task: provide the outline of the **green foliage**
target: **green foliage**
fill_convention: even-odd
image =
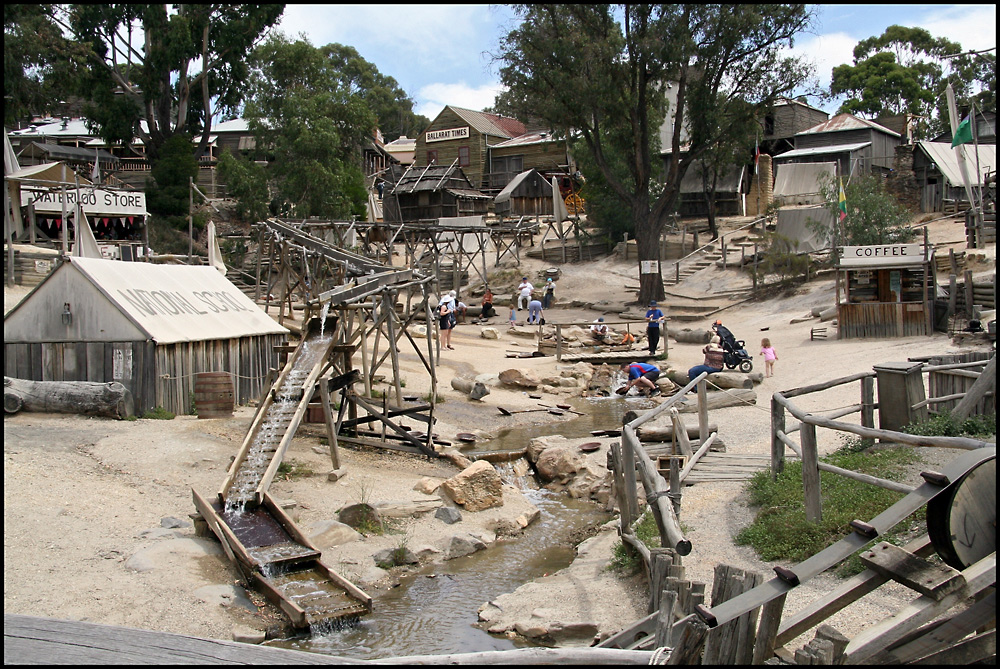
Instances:
[[[826,235],[825,242],[830,245],[852,245],[856,246],[890,244],[909,242],[915,234],[909,224],[911,213],[899,204],[887,190],[881,177],[870,174],[853,176],[844,184],[847,212],[847,216],[842,225],[843,229],[839,238],[834,239],[835,229],[813,228],[821,235]],[[820,189],[827,209],[839,220],[839,182],[834,179],[821,184]]]
[[[218,165],[219,178],[226,184],[227,194],[236,200],[236,216],[245,222],[255,223],[267,218],[269,197],[266,170],[263,166],[242,157],[235,156],[226,149],[219,158]]]
[[[360,167],[361,149],[372,136],[378,120],[361,93],[353,88],[353,82],[337,69],[337,59],[327,58],[328,47],[318,49],[302,38],[293,42],[278,34],[259,46],[252,55],[250,82],[244,114],[261,150],[269,157],[268,177],[278,196],[277,213],[299,217],[318,216],[334,219],[361,217],[366,213],[367,193]]]
[[[758,508],[754,521],[738,533],[735,539],[737,545],[751,545],[763,560],[772,561],[779,560],[802,561],[842,538],[851,531],[848,524],[853,519],[867,520],[877,515],[903,497],[902,493],[891,491],[821,470],[822,521],[815,523],[808,521],[805,516],[801,461],[789,461],[780,475],[772,483],[769,471],[757,472],[744,487],[750,505]],[[843,447],[821,460],[839,467],[897,481],[908,465],[919,460],[919,456],[909,447],[872,450],[864,449],[859,439],[847,439]],[[858,572],[860,563],[853,560],[840,571],[841,575]],[[923,510],[912,516],[911,522],[920,521]],[[909,531],[910,525],[903,523],[901,531]]]
[[[763,283],[766,276],[777,275],[780,286],[786,287],[795,282],[798,278],[806,276],[811,266],[811,260],[808,254],[801,254],[797,252],[799,241],[774,233],[765,232],[760,248],[761,254],[761,259],[756,268],[758,281]]]
[[[579,138],[595,168],[587,177],[590,183],[595,170],[604,178],[587,197],[596,199],[603,225],[615,233],[623,228],[620,214],[616,217],[602,199],[617,200],[617,206],[631,218],[641,260],[658,258],[659,237],[666,219],[675,207],[681,181],[690,164],[745,122],[748,114],[754,117],[805,81],[809,70],[800,60],[783,57],[781,51],[812,20],[812,12],[803,5],[773,5],[633,4],[621,6],[578,4],[551,5],[529,4],[513,6],[521,22],[502,39],[495,56],[504,90],[493,105],[500,112],[545,123],[559,136]],[[662,161],[657,130],[670,106],[675,126],[667,147],[677,160],[667,167],[661,187],[655,177]],[[639,302],[662,297],[662,285],[653,279],[640,282]],[[680,130],[686,126],[690,138],[682,156]]]
[[[174,135],[163,144],[159,160],[151,170],[152,179],[147,179],[146,188],[147,208],[151,214],[157,216],[173,228],[186,231],[188,226],[187,217],[191,201],[190,180],[198,177],[198,166],[191,149],[190,138],[184,135]],[[200,201],[200,197],[195,194],[196,201]]]
[[[922,119],[917,128],[918,137],[932,136],[949,128],[949,124],[944,92],[947,83],[951,81],[960,105],[976,100],[981,108],[995,110],[995,54],[966,55],[956,58],[944,57],[962,53],[961,45],[943,38],[935,38],[925,29],[892,25],[880,35],[861,40],[855,47],[853,64],[842,64],[833,68],[830,92],[832,97],[847,96],[837,113],[853,113],[870,118],[886,115],[909,113]]]
[[[315,475],[315,472],[310,465],[291,460],[283,461],[278,465],[277,473],[284,476],[287,481],[298,477],[307,477]]]
[[[996,414],[986,414],[959,419],[951,415],[950,411],[943,411],[926,421],[912,424],[903,427],[899,430],[909,434],[927,436],[970,437],[976,438],[985,437],[996,434]]]
[[[168,420],[172,420],[177,415],[159,406],[145,412],[142,416],[142,418],[147,419]]]
[[[612,557],[607,568],[623,576],[635,575],[643,567],[643,562],[637,551],[618,540],[612,547]],[[660,535],[653,514],[647,510],[641,519],[633,527],[637,538],[650,548],[660,548]]]

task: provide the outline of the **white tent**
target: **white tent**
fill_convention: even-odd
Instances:
[[[789,163],[777,165],[777,169],[773,191],[774,198],[782,205],[813,205],[823,203],[823,198],[820,192],[820,188],[824,181],[831,181],[836,177],[837,169],[837,162],[823,162],[821,163]]]
[[[104,259],[88,221],[86,215],[78,204],[75,213],[75,220],[76,236],[74,245],[72,255],[76,257]]]
[[[830,248],[832,232],[836,223],[835,215],[822,205],[808,205],[810,206],[784,207],[779,209],[777,219],[775,232],[778,236],[787,239],[788,250],[794,253],[812,252]]]
[[[209,265],[216,268],[224,277],[227,271],[227,268],[224,262],[218,240],[216,228],[214,221],[209,220],[207,228],[208,236],[208,253]]]

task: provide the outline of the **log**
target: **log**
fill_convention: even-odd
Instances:
[[[69,413],[102,416],[123,419],[135,414],[131,392],[122,384],[117,382],[104,383],[75,381],[35,381],[19,379],[4,376],[4,401],[5,413],[15,413],[20,410],[39,412]]]
[[[712,333],[707,330],[698,330],[684,329],[677,331],[669,330],[669,336],[679,343],[707,344],[711,340]]]
[[[671,440],[673,436],[673,424],[664,427],[644,426],[640,427],[637,432],[640,442],[666,442]],[[692,439],[700,441],[701,437],[698,425],[685,425],[687,436]],[[708,426],[708,430],[709,434],[719,431],[717,425],[713,423]]]
[[[452,388],[465,393],[473,400],[478,400],[490,393],[490,389],[484,384],[476,381],[457,377],[453,377],[451,381]]]
[[[756,405],[756,391],[749,389],[734,389],[730,390],[707,393],[706,408],[709,410],[732,406]],[[692,413],[698,411],[697,403],[692,401],[679,402],[678,410],[682,413]],[[716,375],[709,375],[709,380]]]

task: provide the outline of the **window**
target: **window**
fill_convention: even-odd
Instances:
[[[428,165],[437,163],[438,154],[437,150],[427,150],[427,163]]]
[[[458,149],[459,166],[463,167],[471,165],[470,154],[470,150],[469,146],[460,146]]]

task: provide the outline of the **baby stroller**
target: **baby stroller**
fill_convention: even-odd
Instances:
[[[749,373],[753,368],[752,357],[747,352],[745,348],[745,342],[742,340],[736,340],[733,334],[720,323],[715,323],[714,328],[720,339],[720,343],[724,351],[724,363],[727,369],[733,369],[738,367],[739,371]]]

